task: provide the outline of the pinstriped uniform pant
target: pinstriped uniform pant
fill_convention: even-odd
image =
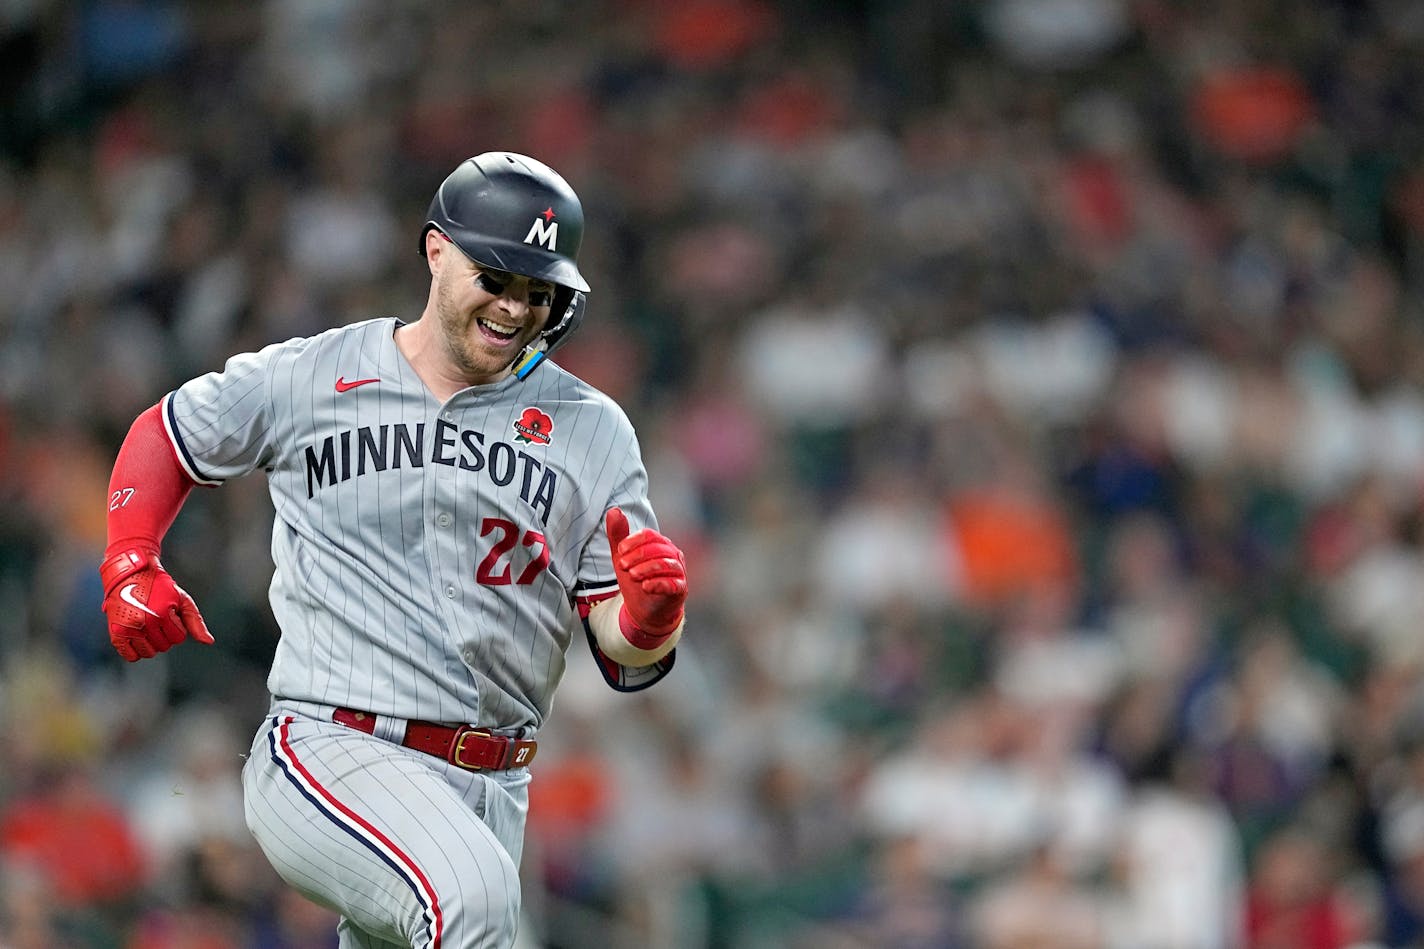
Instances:
[[[339,912],[341,949],[465,949],[507,947],[514,943],[520,906],[518,869],[527,803],[528,770],[472,774],[438,759],[331,721],[331,709],[305,703],[278,703],[257,733],[243,775],[247,824],[270,862],[285,881],[310,898]]]

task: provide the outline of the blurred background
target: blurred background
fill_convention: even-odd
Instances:
[[[299,949],[334,946],[334,918],[282,888],[244,830],[237,770],[266,704],[264,676],[278,633],[266,609],[271,507],[260,475],[194,494],[168,538],[164,560],[201,606],[218,642],[129,667],[112,654],[97,604],[108,469],[130,421],[170,389],[239,351],[377,315],[417,316],[429,281],[416,242],[433,188],[464,157],[494,148],[527,152],[558,168],[581,194],[590,223],[580,264],[595,289],[587,322],[558,360],[620,400],[638,427],[663,528],[686,549],[694,579],[690,631],[670,681],[632,697],[606,689],[580,644],[540,742],[524,865],[528,947],[905,947],[909,949],[1315,949],[1424,946],[1424,8],[1417,0],[550,0],[464,4],[369,0],[2,0],[0,20],[0,945],[8,949]]]

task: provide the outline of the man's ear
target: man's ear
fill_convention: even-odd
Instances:
[[[432,275],[438,274],[438,268],[443,261],[449,246],[448,240],[434,227],[430,227],[424,234],[424,255],[427,260]]]
[[[426,249],[426,261],[430,266],[430,275],[433,276],[440,273],[440,266],[446,264],[454,250],[454,243],[436,228],[431,228],[426,230]]]

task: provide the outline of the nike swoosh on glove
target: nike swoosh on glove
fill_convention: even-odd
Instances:
[[[666,536],[654,530],[646,528],[630,535],[627,517],[617,506],[607,512],[605,524],[610,544],[616,577],[628,617],[641,630],[654,636],[665,636],[673,631],[683,619],[685,601],[688,593],[685,559],[681,550]]]
[[[190,637],[207,645],[214,642],[194,601],[163,568],[154,551],[131,547],[109,555],[99,569],[105,593],[102,608],[107,615],[111,642],[121,657],[130,662],[153,657]]]

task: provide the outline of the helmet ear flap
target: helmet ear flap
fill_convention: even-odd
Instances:
[[[550,327],[542,334],[546,353],[551,353],[566,340],[581,324],[586,306],[586,294],[568,287],[556,286],[551,305]]]
[[[536,340],[527,347],[511,366],[514,375],[521,380],[526,378],[559,346],[563,344],[582,322],[586,303],[586,293],[557,285],[551,305],[550,326]]]

